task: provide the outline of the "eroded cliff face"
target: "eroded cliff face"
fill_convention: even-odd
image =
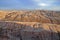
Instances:
[[[59,37],[60,39],[60,25],[54,24],[47,24],[43,23],[31,22],[0,22],[0,40],[60,40]]]
[[[37,10],[27,11],[23,10],[25,11],[0,11],[0,40],[60,40],[60,12],[54,11],[49,11]]]
[[[13,21],[26,22],[34,22],[47,23],[53,23],[60,24],[60,12],[58,11],[49,11],[37,10],[33,10],[31,11],[12,11],[6,12],[8,11],[4,12],[5,11],[0,12],[1,18],[0,16],[0,20],[7,21]]]

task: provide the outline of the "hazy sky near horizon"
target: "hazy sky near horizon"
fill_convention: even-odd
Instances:
[[[60,10],[60,0],[0,0],[0,9],[38,9],[51,10]]]

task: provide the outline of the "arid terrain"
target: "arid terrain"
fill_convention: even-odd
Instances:
[[[20,10],[16,11],[12,10],[14,11],[10,11],[6,10],[8,11],[0,11],[0,40],[60,40],[60,11],[55,11],[41,10]]]

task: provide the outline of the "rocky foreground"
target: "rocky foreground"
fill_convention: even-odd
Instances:
[[[60,12],[58,11],[51,11],[37,10],[28,11],[22,10],[24,11],[0,11],[0,40],[60,40]]]

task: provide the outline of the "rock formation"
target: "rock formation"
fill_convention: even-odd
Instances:
[[[0,11],[0,40],[60,40],[60,12],[58,11],[52,11],[38,10],[31,10],[29,11],[24,10],[20,11]]]

